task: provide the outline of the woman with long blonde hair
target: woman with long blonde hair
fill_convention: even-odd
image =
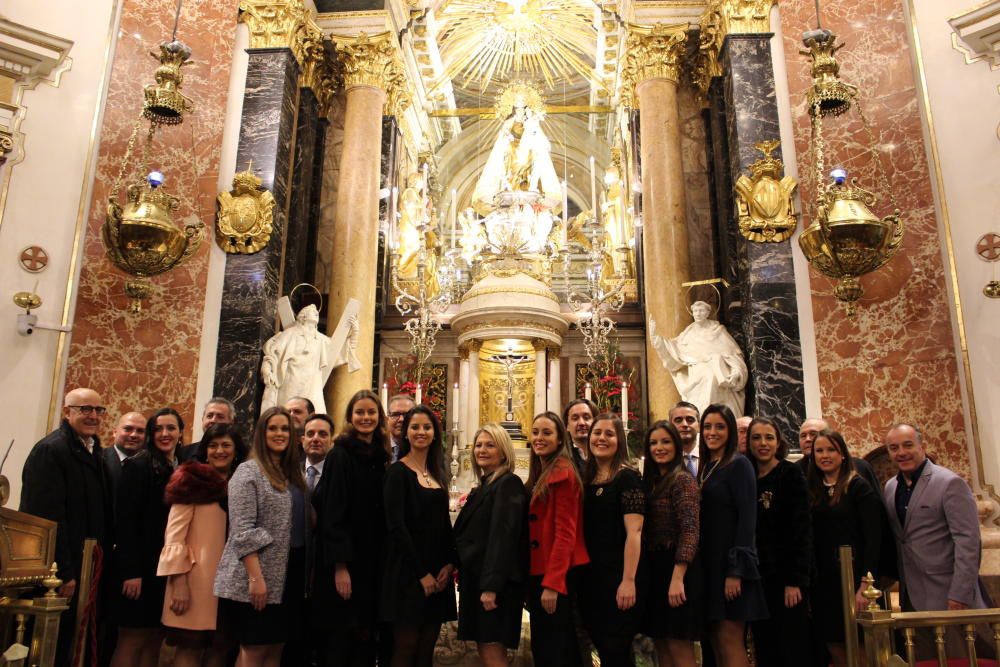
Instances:
[[[516,463],[513,444],[508,433],[497,423],[487,423],[476,432],[473,441],[472,466],[479,483],[471,492],[455,523],[455,537],[459,560],[459,639],[477,642],[479,656],[486,667],[507,667],[506,652],[519,644],[527,568],[528,543],[526,529],[527,496],[524,485],[514,470]]]

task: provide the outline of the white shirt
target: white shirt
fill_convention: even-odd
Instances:
[[[114,449],[118,457],[120,463],[124,461],[125,459],[130,458],[130,455],[116,445],[114,445]]]

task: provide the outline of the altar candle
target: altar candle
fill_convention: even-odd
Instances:
[[[623,381],[621,391],[621,398],[622,412],[621,416],[624,428],[626,431],[628,428],[628,383]]]
[[[422,404],[422,387],[420,383],[416,384],[415,401],[416,404]]]
[[[592,400],[592,392],[591,385],[589,382],[585,384],[584,393],[584,398],[587,400]]]
[[[591,183],[591,198],[592,214],[596,220],[598,218],[597,201],[597,188],[596,173],[595,160],[594,156],[590,156],[589,160]]]
[[[460,398],[459,391],[459,385],[456,381],[453,386],[453,399],[452,403],[453,417],[452,423],[455,430],[457,430],[459,426],[459,402]]]
[[[452,195],[450,211],[451,233],[451,248],[455,250],[457,242],[457,190],[453,189],[451,193]]]
[[[380,397],[383,409],[388,414],[388,383],[383,383],[380,393]]]
[[[550,406],[554,405],[554,399],[553,401],[552,391],[553,387],[552,382],[547,382],[546,401],[546,411],[550,410]]]

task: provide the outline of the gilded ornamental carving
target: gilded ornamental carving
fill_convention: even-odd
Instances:
[[[621,73],[622,85],[621,96],[624,104],[633,108],[638,106],[635,91],[636,86],[647,80],[662,78],[676,83],[680,82],[683,61],[686,50],[687,32],[687,24],[673,25],[658,24],[651,27],[631,25],[629,29],[625,49],[625,59]]]
[[[273,211],[275,200],[270,192],[261,188],[262,181],[248,169],[236,174],[233,180],[233,189],[229,192],[222,192],[217,196],[218,208],[216,236],[221,248],[231,254],[255,254],[266,246],[271,236],[273,225]]]
[[[798,184],[793,176],[783,175],[783,161],[770,155],[781,144],[777,139],[755,143],[755,147],[765,155],[750,166],[751,176],[741,175],[735,185],[737,197],[739,231],[744,237],[752,241],[763,242],[780,242],[792,236],[797,225],[792,196]]]
[[[239,7],[239,20],[247,25],[250,35],[250,48],[291,48],[301,25],[308,19],[308,12],[301,0],[241,0]]]
[[[410,97],[406,83],[405,71],[399,57],[392,33],[388,32],[372,35],[363,32],[357,37],[333,36],[343,70],[344,87],[348,89],[353,87],[366,86],[379,88],[387,92],[383,110],[386,115],[399,115],[410,103]]]

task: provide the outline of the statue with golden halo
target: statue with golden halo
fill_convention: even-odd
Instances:
[[[514,83],[505,88],[499,97],[496,107],[497,117],[503,119],[491,152],[473,193],[472,202],[474,209],[486,218],[485,223],[490,243],[500,251],[536,253],[543,252],[553,225],[552,213],[557,213],[562,197],[561,186],[551,160],[551,145],[540,125],[544,115],[541,96],[532,86],[522,83]]]

